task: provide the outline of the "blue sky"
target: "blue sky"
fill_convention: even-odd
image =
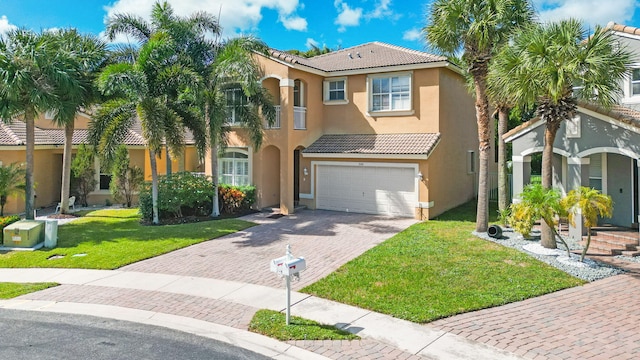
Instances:
[[[241,34],[253,34],[259,36],[271,47],[283,50],[294,49],[307,50],[312,43],[321,47],[325,45],[331,48],[344,48],[372,41],[381,41],[418,50],[426,49],[419,31],[425,24],[427,7],[431,0],[414,1],[408,0],[169,0],[179,15],[186,15],[202,10],[219,15],[225,37]],[[74,27],[83,32],[98,34],[104,31],[104,21],[110,15],[116,13],[131,13],[147,18],[154,0],[4,0],[0,0],[0,33],[15,26],[38,30],[52,28]],[[583,19],[586,24],[593,26],[597,24],[604,25],[610,21],[640,27],[640,0],[533,0],[541,20],[546,21],[572,16]]]

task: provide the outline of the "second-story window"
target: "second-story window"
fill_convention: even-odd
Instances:
[[[371,92],[370,98],[371,104],[371,111],[384,111],[407,110],[411,110],[411,75],[400,75],[384,77],[372,77],[370,86]]]
[[[305,106],[304,101],[304,84],[303,82],[299,80],[295,80],[294,83],[294,106],[299,107],[303,107]]]
[[[247,99],[243,92],[241,88],[229,88],[225,90],[227,112],[228,118],[227,122],[231,125],[239,125],[241,122],[241,111],[240,106],[247,106]]]
[[[348,103],[347,96],[347,82],[346,78],[334,78],[325,80],[323,86],[324,86],[323,97],[324,103],[329,105],[336,104],[343,104]]]

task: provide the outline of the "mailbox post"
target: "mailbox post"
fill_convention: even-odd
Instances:
[[[291,292],[291,278],[293,277],[299,279],[300,272],[306,270],[306,260],[302,257],[294,258],[291,252],[291,247],[289,243],[286,248],[286,256],[271,260],[270,266],[270,270],[278,275],[278,276],[285,277],[286,283],[286,325],[290,325],[290,314]]]

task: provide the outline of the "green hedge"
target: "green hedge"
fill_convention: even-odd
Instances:
[[[7,226],[20,220],[21,218],[17,215],[12,215],[10,216],[0,217],[0,230],[4,229]],[[0,235],[0,240],[1,238],[1,233]]]
[[[160,175],[158,185],[158,207],[160,219],[177,218],[191,216],[206,216],[212,212],[212,199],[214,192],[214,188],[209,177],[194,174],[190,172],[179,172],[173,174],[169,177]],[[239,187],[222,184],[219,187],[219,204],[221,213],[234,214],[248,211],[256,199],[256,190],[254,186],[247,186]],[[146,181],[140,193],[139,205],[142,218],[146,221],[152,220],[152,208],[151,183]]]

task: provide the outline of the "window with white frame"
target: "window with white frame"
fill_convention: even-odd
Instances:
[[[640,68],[634,68],[636,69],[632,69],[630,85],[630,95],[632,96],[636,96],[640,95]]]
[[[324,103],[346,103],[347,99],[346,90],[347,92],[347,82],[345,78],[339,79],[329,79],[324,82]]]
[[[239,115],[240,110],[239,107],[247,105],[247,99],[244,93],[241,88],[229,88],[225,90],[226,103],[227,111],[227,123],[231,125],[239,125],[241,122],[240,113]]]
[[[99,170],[96,171],[94,179],[97,179],[96,186],[96,191],[107,191],[110,189],[110,185],[112,174],[105,164],[105,163],[99,161],[97,156],[94,161],[95,161],[95,169]]]
[[[467,173],[471,174],[476,172],[476,162],[475,151],[471,150],[469,150],[467,154]]]
[[[402,74],[383,77],[376,76],[371,78],[370,83],[371,94],[370,95],[370,111],[388,111],[411,110],[411,74]]]
[[[603,180],[602,173],[602,158],[603,154],[600,153],[589,156],[589,187],[601,191],[603,190],[602,181]]]
[[[236,151],[229,151],[219,158],[219,165],[218,169],[219,177],[219,182],[222,183],[237,186],[244,186],[250,184],[249,173],[249,159],[247,154]]]

